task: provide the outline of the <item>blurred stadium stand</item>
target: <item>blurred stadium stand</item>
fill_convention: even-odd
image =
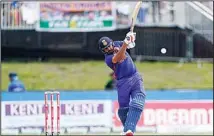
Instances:
[[[135,49],[130,52],[136,59],[161,60],[178,60],[182,58],[189,58],[190,60],[194,60],[194,58],[204,58],[208,59],[213,57],[213,2],[178,2],[156,1],[151,2],[144,2],[138,15],[138,19],[135,30],[137,33],[137,45]],[[102,54],[98,51],[97,44],[97,40],[104,35],[112,37],[114,40],[123,39],[125,33],[129,31],[129,17],[136,2],[130,2],[118,1],[116,4],[116,16],[117,28],[115,31],[95,32],[61,32],[53,33],[36,31],[36,27],[38,18],[38,2],[1,2],[1,13],[2,51],[2,58],[15,57],[41,57],[88,57],[90,55],[91,58],[102,58]],[[167,53],[163,55],[160,51],[162,47],[167,49]]]
[[[35,3],[31,2],[2,2],[1,5],[1,29],[6,30],[34,30],[35,28],[35,21],[33,22],[27,22],[26,16],[28,17],[28,21],[30,16],[31,18],[31,19],[36,17],[35,14],[31,14],[34,12],[36,12],[37,8]],[[27,9],[31,8],[30,9],[30,10]]]

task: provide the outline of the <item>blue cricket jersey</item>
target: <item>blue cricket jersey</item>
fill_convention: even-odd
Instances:
[[[125,78],[132,77],[130,76],[134,75],[137,71],[136,67],[132,59],[128,53],[128,52],[125,53],[126,57],[126,58],[120,62],[114,64],[112,61],[112,59],[114,55],[115,54],[105,54],[105,61],[109,68],[110,67],[114,72],[117,80],[119,80]],[[113,44],[114,47],[121,47],[123,45],[123,41],[114,41]]]
[[[19,80],[15,80],[11,81],[11,82],[8,87],[8,91],[11,92],[21,92],[25,91],[25,87],[23,83]]]

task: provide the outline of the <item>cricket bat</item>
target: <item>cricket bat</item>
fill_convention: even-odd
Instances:
[[[140,2],[136,2],[138,3],[136,4],[134,9],[132,13],[131,19],[131,23],[130,32],[133,32],[135,24],[139,10],[141,6],[142,2],[143,1],[138,1]]]

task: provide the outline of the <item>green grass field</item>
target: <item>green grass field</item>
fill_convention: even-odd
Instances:
[[[88,90],[99,89],[103,89],[105,84],[109,78],[109,74],[111,71],[105,64],[103,61],[80,61],[76,62],[44,62],[46,63],[38,62],[25,63],[17,62],[3,62],[2,65],[1,79],[2,83],[2,89],[6,91],[8,84],[8,72],[17,72],[20,78],[25,84],[28,90],[45,90],[49,89],[80,90],[86,89]],[[154,63],[145,62],[143,63],[136,63],[139,72],[143,75],[146,89],[177,88],[203,89],[207,89],[213,88],[213,67],[212,63],[203,63],[202,68],[197,68],[197,64],[193,63],[184,64],[182,67],[179,67],[177,63],[160,62]]]

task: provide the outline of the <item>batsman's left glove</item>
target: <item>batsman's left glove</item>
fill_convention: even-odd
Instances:
[[[136,33],[132,32],[128,32],[126,35],[126,39],[125,37],[124,42],[129,46],[126,48],[131,49],[129,48],[134,48],[135,46]]]

